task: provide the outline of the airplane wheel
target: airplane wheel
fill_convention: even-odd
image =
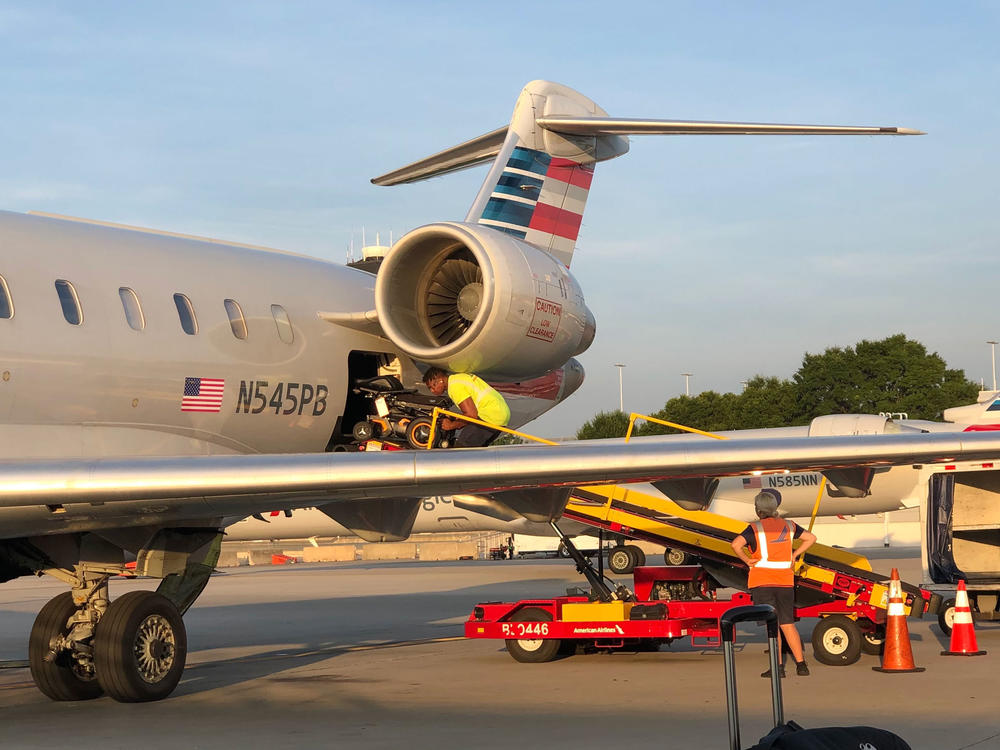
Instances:
[[[631,551],[632,545],[614,547],[608,554],[608,566],[613,573],[620,574],[628,574],[632,572],[635,566],[635,559]]]
[[[820,620],[813,631],[811,639],[816,660],[823,664],[835,666],[846,666],[858,662],[862,648],[862,635],[860,626],[851,618],[841,615],[831,615]]]
[[[571,556],[569,550],[564,543],[560,542],[557,551],[558,557],[563,558],[570,558]]]
[[[527,638],[520,639],[505,639],[506,647],[511,656],[517,661],[524,663],[541,663],[551,661],[559,654],[562,644],[561,639]],[[547,623],[552,621],[552,614],[546,610],[536,607],[528,607],[515,613],[510,620],[511,623]],[[542,632],[547,631],[547,626],[536,626],[529,629],[533,632],[537,629]]]
[[[682,566],[687,564],[690,556],[682,550],[668,548],[664,554],[664,560],[666,565],[671,566]]]
[[[103,691],[94,674],[93,669],[80,664],[66,651],[61,651],[53,662],[45,661],[49,653],[51,641],[68,633],[67,622],[76,610],[71,592],[65,592],[50,600],[40,611],[31,630],[29,641],[29,661],[32,678],[39,690],[54,701],[70,701],[87,700],[99,697]]]
[[[862,634],[861,649],[863,653],[870,655],[881,655],[885,640],[886,633],[884,625],[879,625],[873,630],[863,630]]]
[[[162,595],[149,591],[134,591],[123,595],[112,602],[97,626],[94,642],[95,666],[98,680],[108,695],[121,702],[142,702],[162,699],[169,695],[178,684],[185,665],[187,645],[185,628],[180,614],[172,602]]]
[[[628,549],[633,559],[633,568],[644,566],[646,562],[645,552],[637,546],[633,545],[626,545],[626,549]]]
[[[412,448],[419,449],[424,449],[428,448],[430,439],[431,419],[421,417],[411,421],[406,430],[406,437],[407,441]]]
[[[955,606],[955,599],[949,598],[943,602],[938,614],[938,623],[940,628],[946,636],[951,637],[954,618]]]

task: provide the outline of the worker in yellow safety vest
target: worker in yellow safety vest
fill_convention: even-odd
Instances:
[[[482,379],[471,373],[457,373],[449,375],[446,371],[436,367],[430,367],[424,375],[423,380],[434,395],[442,396],[447,389],[449,397],[465,416],[499,426],[506,426],[510,419],[510,410],[503,396]],[[443,430],[460,430],[455,447],[476,447],[489,445],[499,436],[500,431],[485,426],[444,416],[439,424]]]
[[[769,604],[775,609],[780,629],[778,641],[780,670],[780,676],[785,677],[780,635],[785,637],[796,663],[796,675],[809,676],[809,670],[803,656],[801,640],[795,626],[794,579],[794,563],[816,540],[816,536],[791,520],[781,518],[778,510],[781,500],[780,491],[768,487],[755,496],[755,509],[759,520],[751,524],[731,542],[736,555],[749,566],[748,585],[754,604]],[[793,550],[793,539],[801,539],[800,545]],[[772,677],[768,669],[761,677]]]

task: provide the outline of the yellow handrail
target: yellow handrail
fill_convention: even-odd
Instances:
[[[450,411],[436,406],[433,410],[431,420],[431,426],[426,449],[430,449],[434,444],[434,440],[438,418],[442,415],[483,426],[492,429],[533,441],[549,445],[558,445],[558,443],[502,426],[486,422],[463,414]]]
[[[635,422],[640,419],[655,423],[672,428],[693,433],[720,440],[730,439],[728,437],[715,434],[683,425],[636,413],[630,413],[629,424],[625,438],[626,444],[630,440],[633,430]]]

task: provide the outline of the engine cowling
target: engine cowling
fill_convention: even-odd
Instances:
[[[562,365],[568,358],[588,349],[596,330],[594,318],[586,306],[580,286],[565,266],[549,254],[504,232],[477,224],[459,223],[436,223],[417,228],[400,239],[383,261],[376,280],[375,302],[381,327],[392,342],[413,358],[448,370],[517,378],[541,374]]]
[[[823,436],[873,435],[918,432],[922,430],[897,423],[887,416],[870,414],[837,414],[821,416],[813,419],[810,424],[809,435],[813,437]]]

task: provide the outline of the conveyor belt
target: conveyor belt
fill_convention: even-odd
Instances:
[[[730,542],[747,527],[747,523],[705,511],[687,511],[664,497],[621,485],[603,485],[574,490],[564,512],[566,518],[633,538],[685,551],[700,558],[704,567],[723,585],[746,590],[747,567],[733,552]],[[810,548],[796,571],[797,602],[817,603],[826,599],[850,599],[861,596],[875,608],[884,609],[887,605],[887,587],[884,576],[874,573],[867,558],[843,550],[815,543]],[[915,586],[903,584],[904,591],[921,599],[920,590]]]

